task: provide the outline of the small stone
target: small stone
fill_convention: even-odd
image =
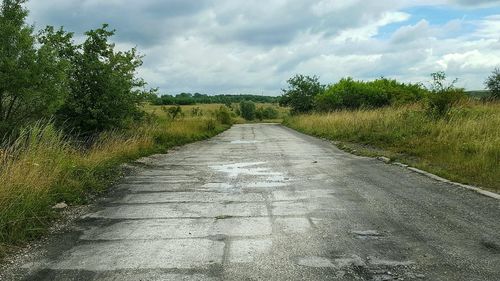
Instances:
[[[311,163],[318,163],[318,161],[314,161]]]
[[[377,159],[385,163],[390,163],[391,161],[391,159],[387,157],[379,156],[381,157],[377,157]]]
[[[68,206],[65,202],[62,202],[58,203],[51,208],[53,209],[64,209],[68,207]]]

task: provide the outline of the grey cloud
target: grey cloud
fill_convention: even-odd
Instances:
[[[498,0],[452,0],[449,2],[456,4],[464,6],[471,6],[469,7],[478,6],[485,6],[496,5],[500,4],[500,1]]]
[[[431,35],[431,31],[430,29],[429,22],[425,20],[420,20],[417,24],[408,26],[404,26],[400,28],[392,35],[391,40],[392,42],[397,44],[404,43],[408,43],[417,40],[425,38]]]
[[[378,22],[389,14],[412,6],[427,5],[435,1],[423,0],[399,0],[377,1],[346,0],[342,2],[331,0],[263,0],[247,1],[225,0],[144,0],[140,1],[112,0],[108,1],[92,0],[31,0],[29,7],[31,11],[30,20],[36,22],[38,27],[48,24],[57,26],[64,25],[66,29],[80,34],[105,22],[117,29],[116,41],[124,46],[137,45],[146,58],[141,73],[151,86],[160,86],[165,92],[196,91],[209,93],[230,92],[278,93],[288,77],[296,73],[317,74],[327,83],[346,75],[361,79],[375,78],[380,76],[397,77],[405,81],[415,81],[433,71],[448,67],[472,87],[483,84],[475,80],[481,73],[486,74],[492,60],[479,59],[474,69],[460,68],[460,64],[452,61],[446,65],[437,63],[447,54],[454,53],[460,54],[475,49],[481,50],[481,55],[490,54],[500,56],[498,45],[500,41],[486,42],[496,29],[484,24],[482,33],[463,28],[460,22],[437,26],[430,26],[425,22],[400,28],[388,38],[367,37],[360,40],[339,40],[339,34],[369,27],[376,31]],[[449,0],[447,6],[473,8],[477,5],[496,5],[499,1],[481,1]]]
[[[166,38],[173,36],[178,32],[196,25],[196,14],[206,8],[208,0],[192,1],[172,0],[162,1],[158,0],[142,1],[130,1],[126,4],[115,1],[70,1],[54,0],[54,5],[49,4],[36,1],[31,1],[28,6],[32,12],[30,18],[38,24],[63,26],[68,30],[81,34],[87,30],[99,27],[102,23],[107,23],[113,28],[118,29],[117,38],[122,41],[136,43],[143,46],[160,43]]]

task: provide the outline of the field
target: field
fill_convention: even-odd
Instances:
[[[120,164],[154,153],[163,153],[171,147],[207,138],[215,135],[229,127],[216,122],[213,118],[201,116],[171,120],[155,118],[136,124],[133,129],[103,133],[97,141],[89,148],[84,148],[74,140],[67,137],[50,123],[39,122],[23,130],[15,142],[0,151],[0,256],[14,244],[38,237],[58,214],[51,208],[55,203],[64,202],[71,205],[86,203],[91,196],[106,190],[121,174]]]
[[[195,105],[183,105],[181,106],[184,118],[188,118],[193,116],[193,110],[199,109],[203,116],[213,116],[215,111],[219,109],[224,104],[197,104]],[[283,120],[283,118],[289,114],[289,109],[274,104],[268,103],[256,103],[256,108],[265,107],[270,107],[276,109],[279,113],[278,118],[274,119],[268,119],[249,121],[251,122],[277,123],[281,123]],[[168,114],[166,110],[167,109],[175,106],[169,105],[164,106],[145,104],[143,106],[144,111],[155,115],[161,118],[168,118]],[[234,114],[232,115],[234,123],[238,124],[245,123],[249,123],[249,122],[236,114],[239,104],[235,103],[231,105],[231,110]]]
[[[384,155],[398,161],[404,162],[455,181],[476,185],[498,192],[500,191],[500,103],[485,103],[469,101],[463,103],[452,110],[447,117],[440,119],[429,118],[420,105],[393,107],[371,110],[342,111],[326,114],[315,114],[294,116],[286,119],[284,124],[301,132],[341,142],[339,145],[349,147],[365,154],[374,155]]]

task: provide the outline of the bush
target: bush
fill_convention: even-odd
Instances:
[[[194,107],[193,109],[192,107],[191,114],[194,118],[195,117],[203,116],[203,112],[201,108],[199,107]]]
[[[370,83],[366,83],[361,81],[355,81],[351,78],[342,78],[339,82],[328,87],[327,90],[316,98],[316,106],[318,110],[327,111],[335,110],[344,108],[347,109],[355,109],[363,107],[379,107],[387,105],[390,103],[388,95]]]
[[[332,111],[342,109],[377,108],[393,104],[404,104],[414,102],[423,99],[426,95],[427,91],[419,84],[408,84],[400,83],[395,80],[383,78],[368,82],[362,81],[356,81],[349,77],[342,79],[338,82],[329,86],[324,92],[315,97],[315,109],[319,111]]]
[[[256,118],[260,120],[267,119],[276,119],[279,117],[279,113],[275,108],[271,107],[261,107],[256,110]]]
[[[489,76],[485,82],[485,84],[490,93],[490,98],[495,99],[500,99],[500,68],[495,68],[491,75]]]
[[[244,101],[240,102],[240,113],[243,118],[250,121],[254,120],[256,116],[256,106],[254,102],[250,101]]]
[[[230,125],[232,124],[232,120],[231,113],[226,106],[222,106],[217,110],[216,110],[215,114],[217,121],[218,121],[222,124],[226,125]]]
[[[182,116],[182,108],[179,106],[175,106],[171,107],[165,108],[164,109],[170,118],[174,120],[175,119],[178,117]]]
[[[442,72],[431,73],[432,81],[427,101],[428,113],[430,116],[441,118],[448,114],[454,105],[463,98],[465,97],[464,89],[455,87],[456,79],[450,83],[446,83],[446,74]]]

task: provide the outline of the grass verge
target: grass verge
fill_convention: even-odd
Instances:
[[[168,148],[211,137],[227,129],[230,125],[223,125],[211,118],[199,117],[197,118],[184,118],[177,120],[156,120],[137,124],[131,130],[103,133],[92,147],[84,149],[78,145],[49,123],[39,122],[22,130],[20,136],[10,145],[0,151],[0,258],[12,246],[37,237],[45,231],[57,214],[50,206],[63,201],[69,204],[84,204],[89,196],[103,191],[120,176],[120,164],[155,153],[165,152]]]
[[[371,156],[377,155],[389,157],[394,160],[398,160],[457,182],[475,185],[500,193],[500,103],[484,103],[468,101],[454,108],[445,118],[439,119],[431,118],[421,106],[416,105],[401,107],[391,107],[373,110],[342,111],[326,114],[317,114],[293,116],[286,119],[283,124],[304,133],[341,142],[342,146],[352,149],[356,149],[358,153],[365,153]]]

